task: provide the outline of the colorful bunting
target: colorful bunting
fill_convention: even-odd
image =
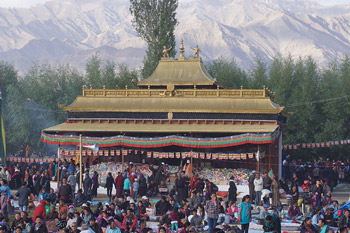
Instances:
[[[274,142],[280,135],[280,130],[276,130],[274,133],[254,134],[250,133],[238,135],[216,138],[196,138],[173,135],[172,136],[149,138],[144,138],[130,137],[122,135],[111,137],[82,137],[82,145],[88,145],[97,144],[100,148],[107,147],[123,146],[126,147],[149,148],[176,146],[191,148],[220,148],[229,147],[247,144],[269,144]],[[63,145],[79,145],[80,143],[79,136],[75,135],[51,135],[53,134],[42,133],[41,138],[44,143]]]
[[[289,150],[293,149],[297,149],[300,148],[299,146],[301,145],[301,148],[305,149],[306,148],[321,148],[333,146],[337,145],[341,145],[350,144],[350,139],[346,139],[342,140],[334,141],[321,142],[307,143],[297,144],[283,145],[283,149],[285,150],[289,149]]]

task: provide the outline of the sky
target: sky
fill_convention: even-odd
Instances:
[[[25,7],[25,8],[33,6],[37,4],[45,2],[49,0],[0,0],[0,7],[7,7],[5,8],[12,7]],[[350,0],[314,0],[322,4],[327,5],[347,4],[350,4]]]

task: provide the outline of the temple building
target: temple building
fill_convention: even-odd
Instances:
[[[84,145],[98,144],[100,149],[113,152],[107,152],[108,156],[119,156],[116,152],[126,150],[134,156],[129,156],[130,161],[140,162],[144,159],[150,162],[165,161],[174,164],[180,164],[181,159],[191,157],[198,166],[204,166],[261,169],[267,170],[272,169],[275,174],[281,174],[282,139],[282,130],[286,125],[286,119],[283,108],[273,101],[274,95],[268,88],[258,89],[226,89],[218,83],[216,79],[209,74],[200,58],[198,49],[193,57],[185,58],[183,44],[181,44],[180,55],[177,59],[169,58],[165,52],[156,69],[150,77],[136,83],[139,89],[87,89],[83,87],[82,94],[70,105],[61,107],[67,114],[67,122],[42,130],[42,141],[62,146],[78,144],[80,133]],[[90,155],[83,154],[86,158]]]

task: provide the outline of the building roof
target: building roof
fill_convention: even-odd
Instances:
[[[43,130],[43,132],[49,133],[70,132],[114,132],[121,133],[119,132],[138,133],[190,133],[188,132],[195,133],[271,133],[278,129],[279,125],[275,124],[257,125],[253,125],[247,124],[243,125],[221,124],[145,124],[123,123],[87,123],[79,122],[77,123],[63,123]]]
[[[122,97],[110,97],[78,96],[74,102],[70,105],[62,108],[66,111],[78,112],[82,111],[103,112],[198,112],[221,113],[273,113],[277,114],[282,112],[284,108],[275,103],[269,98],[254,98],[210,97],[176,97],[172,96],[158,97],[130,97],[126,96]]]
[[[162,58],[159,63],[156,69],[151,76],[137,83],[138,87],[145,86],[166,86],[170,85],[177,86],[188,86],[186,85],[195,86],[211,86],[216,84],[216,80],[210,75],[204,66],[202,62],[200,57],[191,57],[191,58],[180,60],[176,60],[172,58]]]

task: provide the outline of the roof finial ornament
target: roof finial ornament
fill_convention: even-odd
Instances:
[[[191,49],[195,51],[194,57],[199,57],[199,53],[201,52],[200,48],[198,47],[198,43],[195,48],[190,47],[192,48]]]
[[[171,47],[167,49],[167,47],[165,46],[163,46],[163,51],[162,51],[164,59],[165,58],[169,58],[169,56],[168,51],[169,51],[173,48]]]
[[[184,52],[185,51],[183,43],[183,39],[181,39],[180,52],[180,54],[178,60],[184,60],[185,59]]]

